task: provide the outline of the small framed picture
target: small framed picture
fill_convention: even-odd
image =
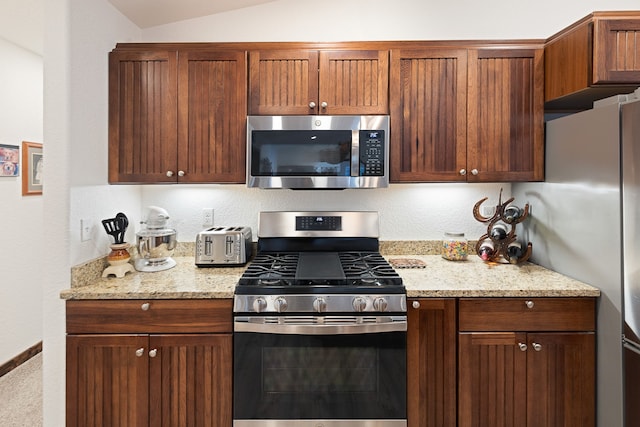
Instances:
[[[22,192],[23,196],[28,195],[41,195],[43,190],[43,153],[42,144],[38,143],[22,141],[22,162],[24,170],[22,176]]]
[[[17,146],[0,144],[0,177],[15,177],[19,175],[20,162],[19,151],[19,147]]]

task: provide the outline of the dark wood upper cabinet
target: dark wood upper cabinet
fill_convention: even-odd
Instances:
[[[177,50],[142,50],[138,51],[113,51],[109,57],[109,183],[174,182],[177,178],[167,175],[167,171],[176,171],[177,141]]]
[[[249,113],[256,115],[362,114],[388,114],[388,51],[368,50],[323,50],[292,49],[288,50],[258,50],[249,52]]]
[[[179,53],[178,110],[178,138],[177,169],[186,173],[179,178],[179,182],[200,183],[212,182],[223,183],[243,183],[245,179],[246,128],[245,123],[247,111],[246,68],[246,53],[242,51],[183,51]]]
[[[545,109],[549,111],[574,111],[592,108],[593,101],[617,94],[629,93],[640,86],[640,11],[625,11],[623,12],[595,12],[549,38],[545,45]]]
[[[544,178],[543,90],[544,86],[543,52],[541,43],[536,43],[531,48],[514,45],[477,48],[434,48],[391,50],[391,111],[391,182],[461,181],[485,182],[538,181]]]
[[[467,148],[468,182],[528,181],[540,181],[544,179],[544,102],[543,97],[544,83],[543,50],[539,48],[516,48],[502,49],[490,48],[469,50]]]
[[[467,78],[467,49],[423,48],[422,49],[391,50],[390,83],[391,129],[390,154],[391,181],[397,182],[444,181],[466,181],[466,176],[459,172],[467,167],[466,138]]]
[[[242,183],[245,179],[246,65],[245,51],[223,50],[163,50],[116,49],[110,55],[109,92],[109,183]]]

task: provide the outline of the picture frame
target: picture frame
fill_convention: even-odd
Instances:
[[[43,190],[43,179],[42,175],[43,161],[43,149],[41,143],[22,141],[22,163],[23,167],[22,180],[22,196],[37,195],[41,195]]]
[[[0,144],[0,177],[18,177],[20,170],[20,164],[19,147],[12,145]]]

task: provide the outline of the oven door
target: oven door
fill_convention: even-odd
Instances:
[[[234,324],[234,427],[278,426],[317,427],[406,427],[406,316],[368,317],[347,316],[341,317],[285,316],[279,317],[236,317]]]

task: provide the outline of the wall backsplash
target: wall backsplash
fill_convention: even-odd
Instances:
[[[169,225],[177,230],[177,240],[183,242],[195,241],[196,234],[203,229],[202,222],[202,208],[214,208],[214,225],[219,226],[250,226],[253,231],[253,239],[257,240],[258,216],[259,211],[278,210],[371,210],[380,212],[380,240],[440,240],[445,231],[456,231],[465,232],[469,240],[476,239],[487,230],[473,218],[472,210],[475,203],[483,197],[489,197],[486,205],[497,203],[499,192],[503,187],[503,199],[511,193],[511,184],[448,184],[392,184],[389,188],[370,190],[344,190],[340,191],[316,190],[305,191],[248,189],[243,185],[184,186],[180,185],[160,186],[143,186],[140,217],[148,205],[155,205],[165,208],[171,217]]]

